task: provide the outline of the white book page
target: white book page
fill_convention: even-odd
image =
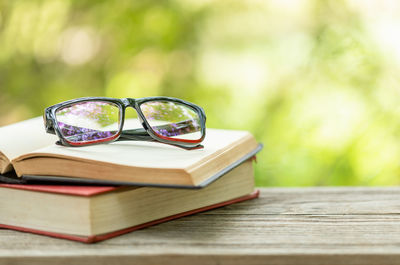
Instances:
[[[190,150],[185,150],[177,147],[159,143],[135,141],[125,141],[79,147],[69,147],[52,145],[36,150],[28,156],[33,157],[37,155],[44,156],[68,157],[86,159],[128,166],[154,168],[186,168],[210,156],[215,156],[220,152],[224,151],[228,147],[238,141],[251,137],[250,133],[243,131],[237,131],[213,129],[207,129],[206,137],[202,144],[204,145],[204,149]]]
[[[22,155],[50,145],[52,145],[56,142],[58,138],[54,135],[46,133],[42,117],[38,117],[24,121],[1,127],[0,128],[0,152],[10,160]]]

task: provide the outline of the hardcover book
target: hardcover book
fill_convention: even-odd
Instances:
[[[126,141],[80,147],[68,147],[56,145],[57,137],[45,133],[42,119],[39,117],[0,128],[0,171],[2,175],[14,170],[20,180],[27,181],[77,182],[83,184],[100,184],[154,186],[193,188],[200,188],[206,186],[256,154],[262,147],[248,131],[207,129],[206,137],[203,142],[204,148],[190,151],[163,144],[150,142]]]
[[[89,243],[103,240],[142,228],[191,214],[242,201],[257,197],[259,192],[254,189],[254,182],[253,165],[251,159],[244,162],[206,187],[197,190],[169,188],[122,186],[75,186],[0,184],[0,227]]]

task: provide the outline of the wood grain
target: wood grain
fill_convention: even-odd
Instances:
[[[385,188],[262,188],[259,199],[236,204],[169,222],[138,231],[96,244],[90,245],[36,235],[0,229],[0,264],[152,264],[292,264],[344,264],[348,265],[359,264],[400,264],[400,188],[394,187]]]

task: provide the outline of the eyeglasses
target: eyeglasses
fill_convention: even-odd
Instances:
[[[190,149],[203,148],[200,144],[205,137],[205,126],[206,116],[202,108],[192,103],[179,99],[168,97],[150,97],[137,99],[129,98],[120,99],[101,97],[87,97],[66,101],[46,108],[44,114],[44,120],[46,132],[58,135],[60,140],[56,143],[66,146],[79,146],[96,144],[114,141],[128,140],[145,141],[155,141],[180,147],[186,149]],[[135,121],[143,128],[123,130],[125,118],[125,111],[127,107],[131,107],[136,110],[138,119]]]

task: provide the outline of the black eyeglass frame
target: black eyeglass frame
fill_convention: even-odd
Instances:
[[[44,118],[45,129],[47,133],[56,134],[59,138],[59,142],[56,143],[66,146],[84,146],[116,141],[123,141],[127,140],[140,141],[155,141],[180,147],[189,150],[203,147],[200,143],[204,140],[206,132],[206,116],[204,110],[199,106],[190,102],[176,98],[159,96],[160,97],[146,97],[137,99],[131,98],[123,98],[121,99],[105,97],[87,97],[70,100],[56,104],[45,109],[43,118]],[[60,109],[79,103],[93,101],[112,103],[118,107],[121,115],[120,116],[119,127],[116,136],[89,142],[73,143],[67,140],[62,134],[56,118],[56,112]],[[198,114],[201,128],[201,138],[196,140],[177,139],[163,136],[153,130],[140,108],[141,104],[153,101],[172,102],[182,104],[192,109]],[[125,118],[125,110],[129,107],[135,108],[143,128],[128,130],[123,130]]]

